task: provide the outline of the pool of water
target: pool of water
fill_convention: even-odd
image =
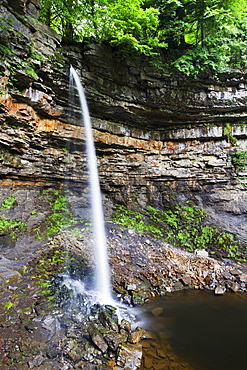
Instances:
[[[161,298],[157,298],[144,305],[140,310],[140,316],[143,320],[141,326],[155,334],[155,336],[160,343],[165,342],[169,343],[177,358],[189,364],[189,369],[202,370],[242,370],[247,369],[247,294],[243,293],[226,293],[222,296],[217,296],[211,291],[184,290],[179,292],[169,293],[165,296]],[[157,364],[157,369],[160,368]]]

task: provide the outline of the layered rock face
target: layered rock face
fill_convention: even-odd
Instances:
[[[241,240],[246,240],[246,214],[247,210],[246,171],[243,166],[236,166],[236,153],[247,150],[247,75],[236,71],[220,75],[214,80],[207,76],[197,80],[178,75],[170,75],[165,71],[156,68],[147,60],[124,60],[109,45],[100,45],[61,47],[59,36],[32,18],[37,16],[39,8],[38,1],[18,1],[20,10],[10,1],[1,3],[2,20],[9,23],[22,35],[11,42],[12,55],[5,55],[1,63],[1,83],[3,92],[0,98],[1,189],[14,185],[16,190],[35,186],[45,187],[63,186],[64,181],[69,180],[80,197],[87,185],[84,130],[81,126],[81,117],[78,104],[74,103],[72,116],[68,103],[69,65],[73,65],[79,74],[84,85],[91,115],[106,214],[110,215],[112,202],[120,202],[132,207],[144,207],[148,204],[162,208],[174,194],[180,202],[192,200],[207,211],[217,225],[240,236]],[[20,40],[31,43],[33,53],[20,46]],[[35,74],[29,72],[26,66],[22,68],[28,57]],[[13,69],[9,58],[18,59],[18,67]],[[11,90],[6,90],[12,75],[16,75]],[[26,24],[18,15],[21,11],[28,16]],[[7,42],[9,35],[6,30],[0,37]]]

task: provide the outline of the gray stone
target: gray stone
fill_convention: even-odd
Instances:
[[[224,286],[217,286],[215,289],[215,294],[218,295],[223,295],[226,291],[226,287]]]
[[[197,249],[195,252],[198,257],[204,258],[208,258],[209,256],[208,252],[207,251],[203,249],[201,250]]]
[[[118,332],[119,327],[117,321],[117,317],[115,318],[113,318],[109,312],[108,313],[106,309],[104,309],[100,312],[99,317],[99,319],[102,324],[106,327],[115,331]]]
[[[239,278],[242,283],[247,283],[247,275],[245,274],[241,274]]]
[[[185,286],[190,285],[192,284],[192,280],[190,276],[182,276],[181,279],[182,282]]]
[[[141,363],[142,353],[142,346],[139,344],[133,344],[125,343],[120,346],[118,350],[117,357],[117,364],[127,370],[136,370],[140,367]]]
[[[92,322],[88,327],[88,331],[91,339],[94,344],[104,353],[107,351],[108,347],[108,346],[105,340],[104,340],[103,336],[97,328]]]
[[[32,368],[40,366],[45,360],[45,358],[43,356],[39,355],[37,355],[33,360],[29,362],[29,366],[32,370]]]
[[[231,282],[229,285],[230,290],[234,292],[237,292],[239,290],[239,286],[237,282]]]
[[[112,331],[103,335],[104,339],[107,343],[109,347],[112,351],[116,351],[117,347],[122,343],[126,342],[127,340],[127,333],[125,333],[125,335],[117,333],[113,331]]]
[[[222,277],[223,275],[224,279],[231,279],[232,278],[232,274],[228,271],[224,271],[226,272],[223,272]]]

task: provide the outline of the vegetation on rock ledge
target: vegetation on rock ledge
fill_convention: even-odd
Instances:
[[[204,222],[207,215],[205,211],[198,207],[188,204],[184,206],[177,204],[173,209],[163,210],[159,210],[153,207],[149,206],[143,211],[129,210],[123,205],[116,205],[113,218],[115,222],[137,230],[143,233],[149,233],[170,243],[176,246],[189,251],[194,251],[197,249],[207,249],[211,254],[215,254],[219,256],[227,257],[242,261],[246,261],[246,247],[242,245],[232,234],[220,230]]]

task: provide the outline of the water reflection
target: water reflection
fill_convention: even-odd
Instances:
[[[163,347],[169,344],[172,350],[178,356],[180,364],[184,362],[190,365],[186,368],[198,370],[242,370],[247,368],[245,354],[247,346],[247,294],[241,293],[227,293],[222,296],[215,296],[212,292],[206,291],[187,290],[174,293],[169,293],[164,297],[153,300],[142,307],[141,314],[145,319],[141,326],[150,331],[156,336],[156,343]],[[157,365],[153,364],[152,368],[156,370],[160,369],[158,362]],[[144,365],[143,369],[149,368]]]

